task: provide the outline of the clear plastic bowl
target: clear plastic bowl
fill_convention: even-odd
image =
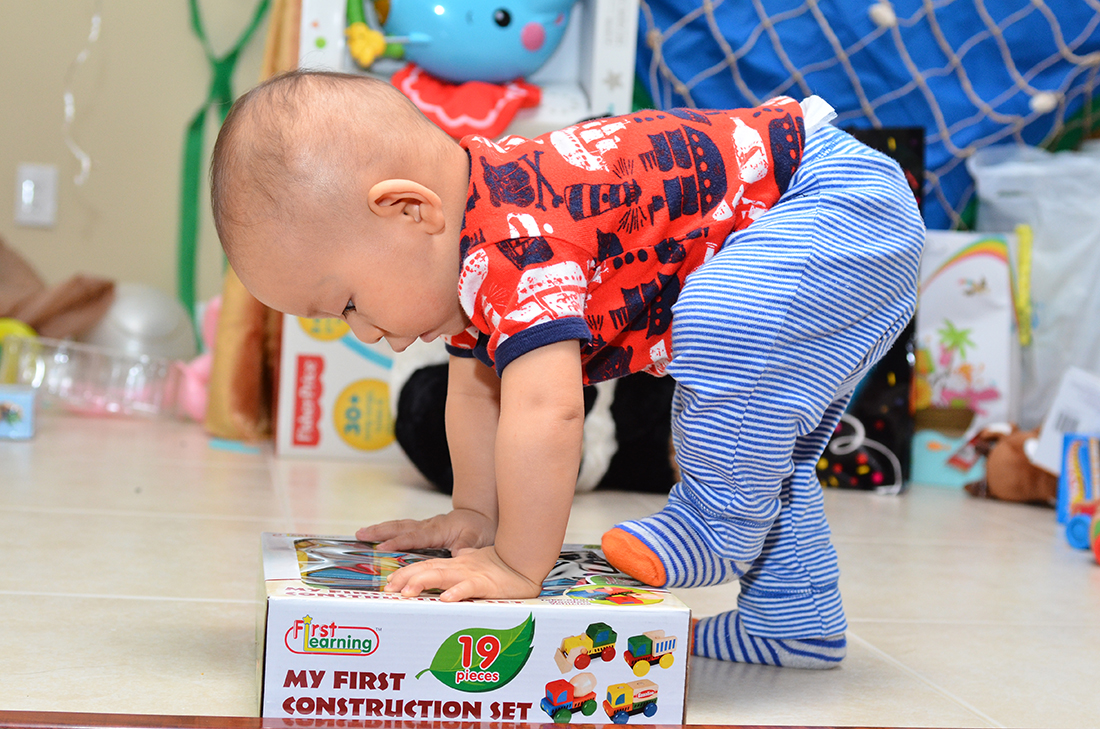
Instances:
[[[71,341],[10,335],[4,338],[0,362],[0,382],[33,386],[38,392],[39,401],[46,406],[58,406],[70,412],[88,415],[135,415],[176,417],[181,378],[180,363],[170,359],[118,351]]]

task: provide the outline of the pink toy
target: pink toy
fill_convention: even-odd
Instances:
[[[180,412],[198,422],[204,422],[208,400],[208,387],[210,379],[213,359],[212,350],[216,337],[217,327],[221,306],[221,296],[215,296],[208,304],[203,316],[201,331],[205,352],[187,363],[177,363],[181,376],[178,404]]]

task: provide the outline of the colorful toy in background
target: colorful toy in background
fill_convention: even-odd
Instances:
[[[644,714],[647,718],[655,715],[657,710],[658,685],[647,679],[641,679],[634,682],[614,684],[608,687],[606,698],[603,705],[605,711],[614,724],[626,724],[630,715]]]
[[[1067,523],[1075,507],[1080,504],[1093,502],[1100,498],[1100,436],[1069,433],[1064,439],[1062,466],[1059,479],[1057,505],[1056,504],[1058,523]]]
[[[347,47],[350,54],[361,67],[367,68],[373,64],[376,59],[386,53],[388,44],[380,28],[389,10],[388,0],[376,3],[371,0],[348,0],[346,12],[346,31]]]
[[[208,401],[208,390],[213,364],[213,347],[216,340],[218,322],[221,310],[221,298],[219,294],[208,302],[201,321],[201,334],[204,347],[204,352],[188,362],[180,362],[178,366],[182,375],[178,400],[180,412],[197,422],[204,422]]]
[[[36,336],[35,330],[25,323],[17,319],[0,317],[0,346],[8,335],[13,335],[25,337],[32,337]]]
[[[540,88],[522,80],[543,66],[562,40],[575,0],[515,0],[504,6],[497,0],[403,0],[397,3],[348,0],[347,35],[349,52],[363,68],[370,66],[380,55],[393,55],[399,42],[409,63],[389,80],[430,119],[455,138],[475,133],[492,138],[501,134],[520,109],[538,106],[541,100]]]
[[[615,643],[618,635],[607,623],[597,622],[589,625],[583,634],[563,638],[554,655],[555,662],[562,673],[568,672],[571,668],[584,669],[591,663],[592,658],[597,656],[605,662],[613,660],[616,654]]]
[[[1065,436],[1062,467],[1058,487],[1057,509],[1058,521],[1065,524],[1065,533],[1068,544],[1076,549],[1091,550],[1096,560],[1100,564],[1100,436],[1094,436],[1070,433]]]
[[[1071,506],[1065,529],[1066,540],[1071,547],[1078,549],[1095,549],[1100,548],[1100,544],[1094,544],[1097,529],[1100,525],[1095,518],[1100,501],[1092,500],[1079,502]],[[1100,561],[1100,554],[1097,559]]]
[[[575,713],[579,711],[585,716],[590,716],[597,710],[596,689],[596,677],[591,673],[585,672],[576,675],[567,681],[563,679],[557,679],[546,684],[546,695],[540,702],[540,707],[556,723],[569,723]]]
[[[1100,564],[1100,507],[1100,500],[1092,500],[1077,503],[1070,507],[1070,515],[1066,523],[1065,533],[1068,544],[1075,549],[1090,550],[1096,562]]]
[[[504,83],[529,76],[546,62],[562,39],[575,0],[512,0],[508,4],[497,0],[399,0],[391,5],[383,26],[388,36],[410,38],[416,41],[405,46],[405,58],[437,78],[454,83],[473,81]]]

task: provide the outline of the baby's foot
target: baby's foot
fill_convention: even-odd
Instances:
[[[715,585],[738,579],[748,569],[749,564],[728,559],[714,553],[699,534],[703,526],[701,520],[692,524],[699,517],[666,507],[661,512],[645,518],[621,523],[602,536],[602,549],[607,559],[617,569],[649,585],[673,587],[695,587]]]
[[[846,638],[844,634],[821,638],[791,639],[769,638],[750,635],[746,632],[737,609],[715,616],[693,621],[693,633],[692,650],[694,655],[731,661],[797,668],[824,669],[836,667],[846,655]]]

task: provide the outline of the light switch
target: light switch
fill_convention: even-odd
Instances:
[[[55,165],[33,164],[20,164],[17,169],[15,195],[15,222],[20,225],[39,227],[51,227],[56,224],[57,207],[58,170]]]

